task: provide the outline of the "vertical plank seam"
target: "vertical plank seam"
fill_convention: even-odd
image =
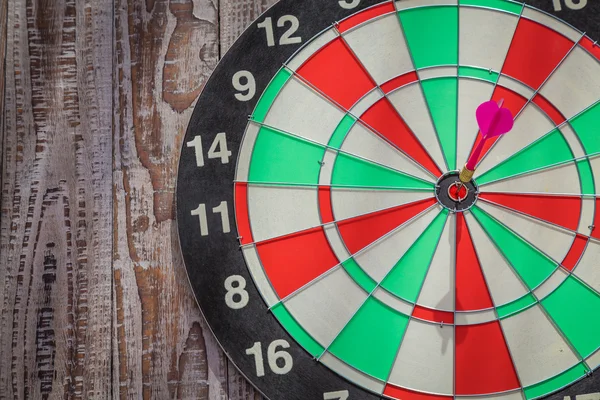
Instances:
[[[110,269],[111,281],[111,326],[110,355],[109,359],[110,377],[110,399],[115,400],[115,363],[114,357],[115,353],[116,323],[115,284],[114,255],[115,250],[114,219],[114,201],[115,179],[114,175],[115,157],[115,121],[114,116],[116,112],[115,107],[116,103],[115,96],[119,86],[115,84],[117,62],[115,40],[116,42],[116,0],[112,0],[112,10],[111,49],[112,65],[111,72],[112,78],[111,103],[112,117],[110,145],[111,151],[111,196],[110,219],[112,226],[110,237],[111,237],[111,254],[110,261],[111,265]]]
[[[5,146],[5,112],[4,108],[5,102],[6,72],[6,57],[8,49],[8,0],[2,2],[0,13],[0,28],[4,27],[0,32],[0,73],[1,77],[0,88],[0,167],[0,193],[3,187],[4,169],[4,160],[5,156],[4,152]],[[2,200],[3,196],[0,195],[0,211],[2,208]],[[0,212],[0,227],[2,223],[3,215]],[[2,251],[0,246],[0,253]]]

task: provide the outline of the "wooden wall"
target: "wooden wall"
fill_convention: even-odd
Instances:
[[[175,179],[181,141],[196,99],[215,64],[245,27],[276,0],[0,0],[0,61],[0,168],[1,206],[0,229],[0,399],[262,399],[225,359],[203,320],[188,285],[177,244],[174,203]]]

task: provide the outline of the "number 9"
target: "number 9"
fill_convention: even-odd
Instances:
[[[233,87],[239,92],[235,94],[236,99],[242,102],[246,102],[252,100],[256,93],[256,82],[254,76],[248,71],[243,70],[234,74],[232,81]]]

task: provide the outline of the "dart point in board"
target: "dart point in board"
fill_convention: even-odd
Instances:
[[[460,172],[459,179],[464,184],[469,183],[472,179],[486,142],[491,139],[499,137],[511,131],[514,125],[514,117],[508,108],[503,108],[504,100],[500,100],[500,102],[489,101],[481,104],[477,109],[476,116],[483,140],[481,140],[473,152],[467,163]]]

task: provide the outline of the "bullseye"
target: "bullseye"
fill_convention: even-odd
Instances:
[[[436,184],[436,197],[441,206],[453,212],[463,212],[473,207],[478,199],[479,193],[477,185],[473,180],[467,183],[461,182],[459,172],[454,171],[446,174],[441,177]]]
[[[448,194],[451,199],[457,202],[461,202],[466,199],[469,193],[469,190],[463,185],[461,185],[457,183],[456,183],[452,185],[451,185],[448,190]]]

